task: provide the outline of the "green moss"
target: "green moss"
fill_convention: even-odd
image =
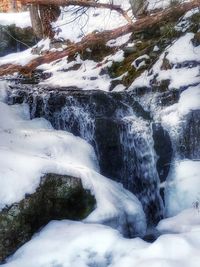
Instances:
[[[130,86],[133,81],[138,77],[140,76],[143,71],[144,70],[138,70],[138,72],[135,68],[131,67],[133,68],[129,70],[127,75],[123,77],[122,82],[123,80],[123,84],[127,87]]]
[[[198,32],[200,25],[200,12],[194,14],[189,18],[191,19],[189,19],[191,23],[190,30],[191,31],[195,33]]]
[[[195,24],[200,25],[200,12],[193,14],[190,18],[191,23]]]
[[[96,45],[85,50],[80,53],[81,59],[84,60],[92,60],[96,62],[100,62],[107,56],[113,53],[113,48],[109,47],[102,43],[101,45],[101,43],[98,45]]]
[[[108,68],[108,73],[110,77],[114,79],[126,73],[126,75],[122,78],[122,82],[124,86],[128,86],[146,69],[148,69],[148,66],[153,62],[151,61],[155,58],[154,57],[153,55],[152,60],[151,59],[146,61],[146,65],[141,68],[142,69],[136,70],[132,65],[132,63],[139,57],[145,54],[149,54],[152,52],[153,48],[156,43],[157,39],[153,39],[151,42],[150,40],[144,41],[139,41],[135,44],[136,48],[136,50],[132,53],[125,53],[125,59],[121,62],[113,62],[113,64],[109,67]]]
[[[170,7],[172,7],[176,6],[182,2],[179,0],[170,0]]]
[[[175,25],[177,24],[174,23],[166,23],[168,24],[164,25],[160,28],[162,38],[167,38],[171,40],[171,41],[175,38],[179,37],[181,33],[175,29]]]

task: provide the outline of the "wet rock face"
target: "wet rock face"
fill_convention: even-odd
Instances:
[[[182,130],[178,140],[177,149],[179,154],[182,159],[186,158],[189,159],[199,159],[200,151],[200,110],[193,110],[188,114],[182,124]]]
[[[170,165],[172,157],[173,149],[172,150],[172,145],[169,134],[166,130],[164,130],[160,123],[153,123],[152,128],[153,126],[153,130],[154,148],[155,149],[157,156],[158,154],[158,159],[156,164],[158,173],[160,180],[161,183],[165,181],[168,175],[170,169]]]
[[[36,38],[34,35],[31,27],[25,28],[24,29],[17,27],[14,25],[4,26],[0,25],[0,56],[4,56],[10,53],[22,51],[28,48],[26,47],[28,46],[32,46],[36,44]]]
[[[91,196],[89,192],[83,189],[80,179],[63,175],[51,174],[47,174],[41,178],[41,182],[35,193],[28,195],[21,201],[3,209],[0,213],[0,262],[2,262],[10,255],[15,252],[15,250],[30,239],[33,234],[52,220],[68,219],[79,220],[85,218],[94,208],[95,204],[95,200],[93,196]]]

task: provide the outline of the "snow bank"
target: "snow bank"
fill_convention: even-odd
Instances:
[[[107,267],[145,267],[149,266],[156,267],[198,267],[200,263],[200,256],[199,252],[200,244],[200,225],[194,229],[187,233],[177,234],[169,234],[160,236],[153,244],[148,243],[138,238],[132,239],[125,239],[116,231],[108,227],[94,224],[85,224],[80,222],[66,221],[55,221],[50,223],[38,234],[29,242],[19,249],[9,260],[5,267],[56,267],[92,267],[96,266]]]
[[[30,16],[29,12],[20,12],[16,13],[0,13],[0,25],[1,25],[5,26],[14,24],[18,27],[22,28],[31,27],[31,23]]]
[[[5,83],[0,90],[0,114],[4,114],[0,118],[0,209],[4,207],[20,200],[24,197],[25,193],[33,193],[39,184],[41,176],[46,173],[54,173],[70,175],[82,179],[83,186],[94,194],[97,201],[97,208],[84,220],[88,222],[100,222],[116,228],[123,233],[128,234],[127,222],[129,226],[129,234],[139,233],[144,235],[146,228],[146,222],[144,213],[141,204],[135,196],[126,190],[121,185],[102,176],[98,172],[98,166],[96,157],[93,148],[82,139],[66,132],[53,130],[49,122],[42,118],[30,120],[28,106],[24,104],[9,106],[2,102],[5,97]]]
[[[198,85],[193,87],[193,86],[190,87],[186,90],[181,93],[178,103],[177,103],[166,108],[161,112],[161,117],[163,126],[169,130],[174,131],[173,127],[177,126],[178,127],[181,122],[188,113],[193,110],[199,110],[200,108],[200,84]]]
[[[166,194],[166,212],[168,216],[173,216],[185,209],[193,207],[196,201],[200,201],[200,161],[184,160],[180,161],[176,161],[172,167],[168,179],[167,177],[166,191],[165,196]]]
[[[158,230],[163,233],[181,233],[193,231],[196,229],[198,230],[200,226],[200,202],[198,207],[194,207],[191,209],[187,209],[183,211],[177,215],[173,217],[167,218],[159,222],[158,226],[157,227]]]

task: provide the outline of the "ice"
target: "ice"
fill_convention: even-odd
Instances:
[[[132,235],[137,233],[143,235],[146,230],[146,222],[144,213],[141,204],[135,196],[123,188],[122,185],[108,179],[98,173],[99,170],[97,160],[93,148],[82,139],[67,132],[54,130],[48,121],[42,118],[30,120],[29,115],[29,107],[25,104],[9,106],[1,101],[0,104],[0,114],[4,114],[0,118],[0,210],[6,206],[23,199],[26,193],[33,193],[39,184],[41,176],[46,173],[54,173],[70,175],[82,179],[82,183],[85,188],[90,190],[95,196],[97,203],[96,209],[84,220],[88,222],[100,222],[111,226],[123,233]],[[1,84],[2,88],[0,91],[5,92],[5,84]],[[129,229],[126,228],[128,223]]]

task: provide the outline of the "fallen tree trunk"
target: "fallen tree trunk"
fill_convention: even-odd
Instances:
[[[46,54],[32,60],[25,66],[8,64],[0,66],[0,76],[11,74],[15,72],[20,72],[23,74],[30,74],[34,70],[40,65],[45,63],[49,63],[67,56],[72,56],[83,51],[88,48],[93,47],[100,44],[105,43],[110,40],[115,39],[130,32],[139,31],[153,27],[153,26],[171,21],[175,21],[179,18],[186,12],[196,7],[200,6],[199,0],[194,0],[190,2],[182,4],[172,8],[167,9],[164,11],[156,13],[150,16],[146,16],[143,18],[139,19],[133,24],[126,24],[126,25],[113,30],[105,31],[100,33],[94,34],[90,34],[85,37],[80,41],[67,47],[66,49],[62,51],[50,52]]]

